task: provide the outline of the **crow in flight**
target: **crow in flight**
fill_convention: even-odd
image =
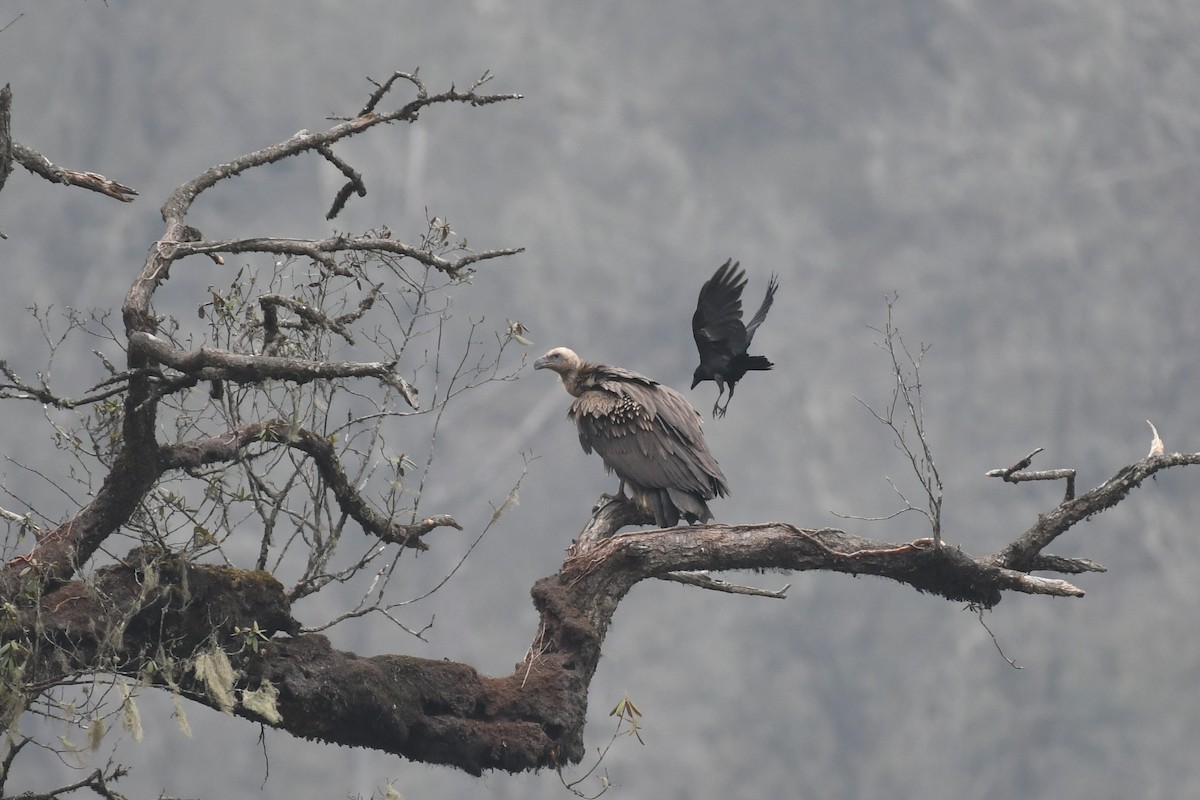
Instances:
[[[747,279],[739,264],[731,259],[725,262],[701,288],[692,322],[693,333],[701,361],[693,374],[692,390],[704,380],[714,380],[720,391],[712,412],[714,418],[723,417],[733,396],[736,383],[750,370],[769,370],[774,366],[765,356],[748,356],[748,349],[755,332],[764,320],[772,304],[778,285],[778,277],[772,273],[763,302],[748,324],[743,324],[741,298]],[[729,394],[724,406],[719,403],[727,382]]]

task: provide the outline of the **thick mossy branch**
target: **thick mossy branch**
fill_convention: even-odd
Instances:
[[[419,761],[451,765],[476,775],[489,768],[517,772],[580,759],[587,686],[579,682],[573,647],[556,647],[507,677],[485,677],[466,664],[396,655],[361,656],[333,649],[324,635],[276,636],[298,632],[281,585],[270,573],[190,563],[169,554],[137,549],[118,565],[97,570],[87,581],[72,581],[33,601],[33,595],[17,595],[14,616],[0,626],[2,641],[24,641],[35,630],[37,644],[25,665],[24,681],[33,693],[88,672],[125,675],[179,691],[196,701],[220,709],[226,702],[215,696],[194,664],[215,645],[228,657],[233,683],[222,696],[252,692],[268,681],[278,693],[274,700],[275,728],[329,743],[368,747]],[[226,710],[262,722],[259,709],[236,702]],[[598,642],[589,648],[592,673],[599,653]]]
[[[278,708],[283,720],[280,726],[299,736],[334,743],[368,747],[423,762],[450,765],[479,776],[485,768],[514,772],[535,769],[582,756],[582,717],[562,680],[570,672],[550,658],[534,669],[499,678],[484,676],[465,664],[388,654],[364,659],[332,648],[323,635],[307,635],[270,643],[247,665],[245,681],[251,685],[267,679],[280,690]]]
[[[1014,579],[952,547],[934,548],[932,540],[898,543],[867,540],[836,529],[802,529],[782,522],[751,525],[713,525],[630,532],[614,536],[564,564],[563,576],[570,581],[581,581],[601,565],[621,564],[623,580],[639,580],[679,571],[765,569],[793,571],[819,570],[886,577],[952,600],[970,602],[989,608],[999,602],[1003,589],[1021,590]]]
[[[232,689],[253,693],[268,682],[275,696],[271,719],[264,719],[260,707],[236,704],[232,712],[314,740],[373,748],[423,762],[451,765],[475,775],[492,768],[511,772],[557,766],[581,759],[588,693],[613,616],[622,599],[639,581],[694,570],[823,570],[884,577],[951,600],[992,608],[1006,591],[1079,597],[1083,592],[1065,581],[1035,576],[1001,564],[1002,554],[977,559],[952,546],[935,547],[932,538],[905,543],[873,542],[836,529],[805,529],[783,523],[696,526],[614,533],[618,526],[638,521],[637,509],[619,500],[606,501],[557,574],[538,581],[531,591],[541,621],[525,659],[506,677],[485,677],[468,665],[397,655],[362,656],[334,649],[322,635],[299,635],[281,586],[268,573],[184,563],[167,554],[138,550],[119,565],[98,570],[91,579],[62,585],[40,598],[36,611],[15,594],[18,618],[0,629],[7,640],[38,630],[41,641],[52,643],[29,676],[34,686],[51,685],[68,673],[109,672],[143,677],[150,657],[182,665],[216,642],[228,656],[234,673]],[[1119,471],[1114,478],[1048,515],[1054,531],[1081,515],[1080,501],[1096,513],[1117,503],[1150,474],[1167,467],[1200,463],[1200,454],[1153,456]],[[196,701],[219,707],[203,682],[184,668],[165,678]],[[1086,560],[1034,554],[1029,562],[1039,568],[1078,572],[1103,568]],[[263,639],[248,647],[245,631],[253,626]],[[268,440],[285,433],[266,428]],[[179,452],[164,460],[177,464]]]
[[[236,630],[255,626],[267,635],[298,631],[298,624],[292,619],[282,586],[270,573],[194,563],[174,555],[149,549],[136,549],[118,564],[93,571],[86,581],[71,581],[39,596],[32,581],[8,599],[13,611],[0,626],[3,641],[19,640],[35,633],[32,661],[24,676],[34,691],[52,686],[73,675],[92,672],[128,675],[137,678],[154,678],[147,665],[166,656],[181,663],[214,641],[233,651],[243,646]]]

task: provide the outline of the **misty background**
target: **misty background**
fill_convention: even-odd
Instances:
[[[744,304],[756,309],[772,270],[782,287],[753,347],[777,365],[740,383],[727,419],[705,423],[708,440],[735,492],[713,506],[720,522],[784,521],[901,542],[928,532],[917,514],[871,523],[835,515],[885,516],[900,507],[889,477],[916,503],[920,495],[889,435],[857,402],[885,403],[893,383],[877,331],[896,292],[895,321],[910,346],[931,345],[922,369],[927,433],[945,483],[944,538],[977,556],[998,550],[1061,499],[1062,484],[1010,486],[982,476],[1044,446],[1035,468],[1077,467],[1083,492],[1149,451],[1151,419],[1171,452],[1200,450],[1200,383],[1193,368],[1200,292],[1200,6],[1187,2],[966,0],[571,3],[531,0],[151,4],[9,0],[1,18],[0,80],[13,86],[13,136],[63,166],[100,172],[141,192],[131,206],[15,171],[0,194],[1,354],[27,379],[46,366],[47,346],[26,307],[117,308],[163,225],[157,209],[172,189],[208,167],[359,110],[376,80],[417,67],[433,92],[494,72],[489,91],[522,93],[526,99],[485,108],[433,107],[415,125],[376,129],[335,149],[365,174],[368,188],[333,224],[352,233],[384,224],[411,242],[423,231],[426,208],[479,248],[525,246],[525,254],[488,263],[454,296],[456,319],[500,331],[513,319],[531,329],[531,357],[559,344],[683,389],[707,418],[716,387],[686,391],[696,359],[689,324],[699,286],[729,256],[750,274]],[[1054,553],[1096,559],[1111,571],[1079,578],[1084,600],[1009,595],[985,620],[1014,670],[972,611],[883,580],[820,574],[733,576],[771,589],[793,582],[787,600],[733,597],[657,582],[640,584],[618,610],[592,690],[588,744],[602,747],[613,728],[607,713],[626,692],[642,708],[644,746],[622,738],[604,760],[614,797],[1174,798],[1199,795],[1200,678],[1199,472],[1175,469],[1055,543]],[[615,487],[564,417],[570,399],[549,375],[524,369],[518,381],[484,385],[448,411],[424,508],[455,515],[468,531],[439,533],[395,592],[416,595],[451,569],[529,463],[517,506],[486,536],[445,588],[408,612],[414,628],[435,621],[424,643],[384,624],[332,630],[334,645],[366,655],[395,652],[467,662],[492,675],[511,672],[537,631],[528,587],[556,569],[598,495]],[[568,796],[554,774],[472,777],[371,752],[312,744],[189,704],[190,739],[180,732],[167,697],[141,695],[145,740],[117,751],[134,772],[117,787],[128,795],[366,797],[390,781],[407,797],[547,798]],[[342,177],[312,155],[252,173],[204,194],[188,220],[212,240],[252,235],[322,237],[333,229],[323,218]],[[67,469],[37,409],[5,404],[0,450],[49,475]],[[246,258],[219,267],[196,258],[176,265],[155,306],[192,320],[207,286],[226,287]],[[56,389],[77,394],[103,375],[81,340],[55,358]],[[21,757],[10,789],[47,788],[83,778],[52,757]],[[67,515],[72,507],[6,459],[4,483]]]

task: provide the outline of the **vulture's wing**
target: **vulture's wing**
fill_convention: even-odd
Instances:
[[[741,296],[747,282],[744,272],[739,269],[739,263],[728,259],[701,288],[692,322],[693,333],[702,363],[711,355],[732,355],[745,348],[746,329],[742,321]]]
[[[623,479],[648,489],[673,489],[695,494],[705,499],[729,493],[726,481],[703,438],[699,414],[679,393],[630,372],[641,381],[625,379],[624,370],[612,370],[610,377],[597,388],[584,393],[571,405],[570,416],[578,426],[580,441],[586,452],[597,451],[607,467]]]

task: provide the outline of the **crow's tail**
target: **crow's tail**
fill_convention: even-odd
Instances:
[[[775,365],[764,356],[746,356],[740,359],[740,365],[744,366],[747,371],[752,370],[770,370]]]

